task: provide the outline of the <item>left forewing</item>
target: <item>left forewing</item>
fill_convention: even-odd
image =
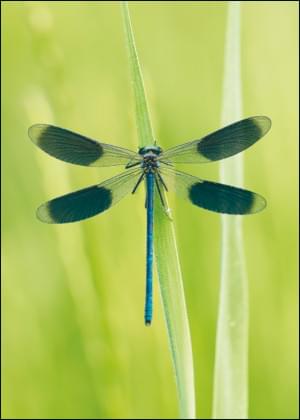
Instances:
[[[134,152],[124,148],[100,142],[94,140],[66,129],[46,124],[37,124],[30,127],[28,132],[31,139],[40,149],[52,156],[60,160],[70,163],[85,166],[93,166],[100,167],[121,165],[125,165],[129,162],[137,162],[141,160],[140,156]]]

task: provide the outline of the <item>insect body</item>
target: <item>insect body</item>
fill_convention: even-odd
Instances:
[[[161,147],[144,147],[139,150],[139,154],[143,157],[140,165],[142,172],[133,190],[133,194],[141,182],[145,177],[146,181],[146,201],[145,206],[147,210],[147,229],[146,274],[146,293],[145,312],[144,317],[146,325],[150,325],[152,318],[152,290],[153,268],[153,225],[154,189],[154,185],[156,185],[162,205],[166,208],[165,203],[161,189],[161,185],[167,192],[167,188],[159,172],[160,164],[158,158],[162,151]],[[135,163],[131,165],[127,165],[127,168],[137,165]]]
[[[205,163],[224,159],[246,150],[267,133],[271,126],[270,118],[263,116],[256,116],[239,121],[212,133],[202,138],[176,146],[164,151],[159,146],[151,146],[140,148],[138,153],[116,146],[99,142],[65,129],[45,124],[36,124],[29,128],[29,135],[32,141],[41,149],[52,156],[66,162],[86,166],[94,166],[99,167],[121,165],[125,167],[124,172],[99,184],[53,199],[41,205],[37,211],[37,217],[44,223],[69,223],[83,220],[108,210],[128,193],[135,193],[141,182],[145,181],[146,193],[147,229],[146,286],[145,324],[150,326],[152,318],[152,299],[154,198],[156,190],[162,206],[167,211],[164,194],[172,190],[198,207],[220,213],[238,215],[252,214],[263,210],[266,204],[265,199],[258,194],[247,190],[204,180],[177,170],[174,166],[181,163]]]

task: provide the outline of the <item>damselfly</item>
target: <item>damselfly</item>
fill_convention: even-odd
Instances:
[[[120,147],[98,142],[65,129],[45,124],[36,124],[29,128],[29,136],[36,145],[51,156],[66,162],[79,165],[100,167],[120,165],[126,167],[124,172],[99,184],[53,199],[41,205],[37,211],[37,216],[40,221],[47,223],[68,223],[80,221],[94,216],[110,208],[130,192],[134,194],[141,183],[145,181],[146,195],[145,204],[147,215],[146,268],[146,281],[145,324],[150,326],[152,318],[153,239],[154,203],[155,190],[162,207],[168,211],[164,193],[173,190],[196,206],[215,212],[236,215],[253,214],[264,209],[266,202],[262,196],[250,191],[201,179],[175,169],[175,164],[204,163],[224,159],[243,151],[252,145],[268,132],[271,126],[270,118],[263,116],[254,116],[234,123],[199,139],[176,146],[164,151],[156,145],[139,148],[137,153]]]

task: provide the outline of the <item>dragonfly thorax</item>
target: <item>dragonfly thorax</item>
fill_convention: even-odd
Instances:
[[[157,157],[157,155],[151,151],[151,152],[146,153],[143,157],[143,159],[141,163],[141,167],[145,173],[151,172],[155,172],[158,168],[159,167],[159,163]]]
[[[142,155],[143,159],[141,163],[141,167],[145,173],[151,172],[155,172],[158,168],[159,167],[158,156],[162,153],[162,149],[160,147],[156,146],[148,146],[140,149],[139,150],[139,154]]]

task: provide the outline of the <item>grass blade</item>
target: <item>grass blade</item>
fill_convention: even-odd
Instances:
[[[193,371],[192,349],[187,315],[179,260],[177,251],[174,228],[172,223],[159,204],[159,199],[156,195],[155,200],[154,217],[155,221],[154,226],[154,243],[156,262],[161,294],[168,333],[171,353],[174,367],[179,400],[180,418],[195,418],[194,376]],[[132,79],[135,98],[138,131],[139,135],[139,147],[154,144],[153,132],[150,121],[144,87],[132,30],[127,2],[122,2],[122,6],[130,59]]]
[[[165,317],[168,331],[170,348],[175,369],[175,374],[179,400],[180,418],[189,419],[195,418],[195,400],[194,385],[193,362],[191,340],[187,315],[184,294],[180,265],[177,250],[174,228],[172,222],[168,219],[163,211],[159,202],[159,197],[156,197],[155,204],[155,221],[154,230],[156,262]]]
[[[217,330],[214,384],[213,418],[218,419],[245,419],[248,415],[248,289],[243,248],[242,221],[240,216],[232,216],[222,215],[221,273],[221,284]],[[241,82],[240,71],[240,2],[229,2],[225,51],[224,87],[223,96],[222,126],[242,118]],[[222,162],[220,166],[220,181],[224,183],[242,186],[243,180],[243,158],[240,154]]]
[[[138,129],[139,146],[142,147],[152,145],[154,144],[154,138],[149,114],[148,109],[142,74],[139,62],[132,29],[129,12],[128,3],[126,2],[122,2],[122,10],[128,49],[131,72],[132,82],[135,100],[137,129]]]

